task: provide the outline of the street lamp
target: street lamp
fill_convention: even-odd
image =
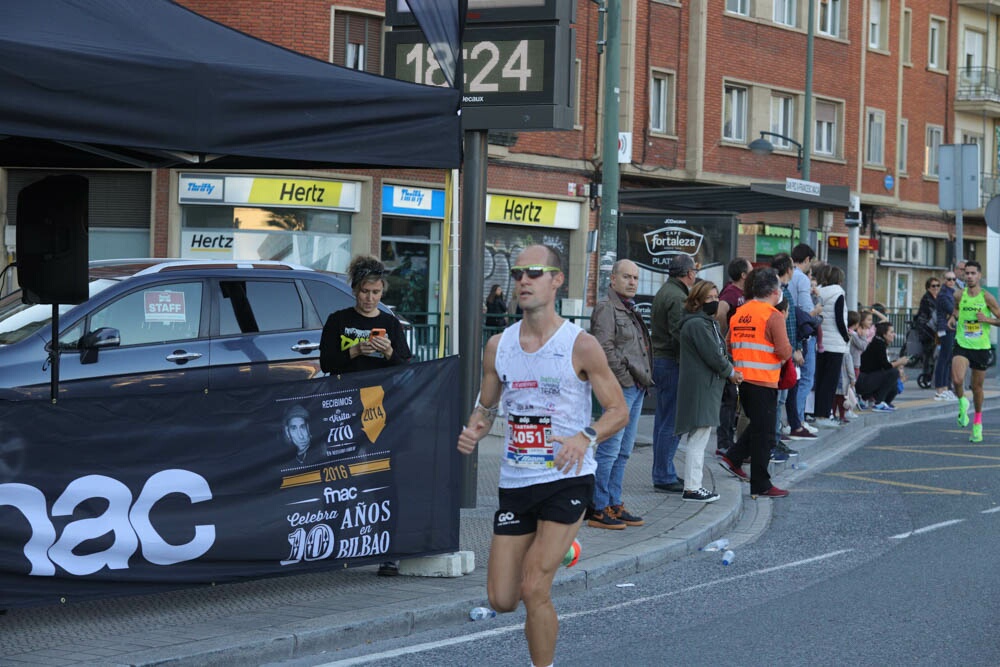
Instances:
[[[749,143],[749,150],[756,155],[770,155],[774,150],[774,145],[764,137],[765,135],[777,138],[794,145],[797,149],[797,170],[801,172],[803,164],[803,145],[800,143],[786,136],[776,133],[765,131],[760,131],[760,137]]]

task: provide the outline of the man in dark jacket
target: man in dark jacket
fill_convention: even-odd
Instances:
[[[752,269],[752,265],[746,258],[736,257],[728,263],[727,271],[730,281],[719,294],[719,305],[716,317],[723,337],[727,335],[730,318],[744,302],[744,289],[746,278]],[[720,421],[716,432],[717,454],[723,453],[734,443],[738,398],[736,384],[724,383],[719,416]]]
[[[660,288],[654,298],[652,312],[653,377],[657,390],[657,405],[654,420],[654,431],[652,481],[655,491],[670,493],[682,493],[684,489],[683,479],[678,477],[673,461],[679,442],[675,432],[676,403],[679,368],[679,332],[684,313],[684,304],[689,290],[696,280],[696,268],[691,255],[679,254],[673,257],[668,266],[669,279]]]
[[[622,498],[622,491],[625,467],[632,451],[644,397],[652,383],[652,350],[649,334],[644,322],[635,310],[634,297],[637,291],[639,276],[639,267],[628,259],[621,259],[613,265],[607,297],[596,304],[591,317],[591,333],[602,346],[612,371],[621,385],[629,412],[629,422],[626,427],[598,445],[595,456],[597,464],[593,506],[595,510],[587,522],[590,527],[616,529],[643,525],[643,519],[626,511]]]
[[[950,270],[945,273],[943,286],[939,290],[935,301],[936,323],[938,338],[940,346],[934,372],[935,400],[944,401],[958,401],[957,397],[950,389],[950,373],[952,353],[955,337],[955,329],[949,320],[954,310],[955,300],[956,272]]]

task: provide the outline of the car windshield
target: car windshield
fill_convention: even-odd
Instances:
[[[21,292],[17,291],[0,300],[0,345],[16,343],[32,335],[40,330],[51,326],[52,306],[48,304],[38,304],[32,305],[21,303]],[[89,294],[91,298],[102,291],[115,284],[117,280],[103,279],[92,280],[89,285]],[[59,306],[59,315],[66,314],[74,305],[65,304]]]

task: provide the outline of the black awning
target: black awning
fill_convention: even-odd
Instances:
[[[768,212],[804,209],[847,209],[849,205],[850,190],[847,186],[827,185],[820,184],[818,194],[812,194],[807,187],[796,189],[794,185],[767,183],[752,183],[748,186],[695,186],[668,188],[620,190],[619,195],[620,206],[632,206],[669,211],[687,210],[722,211],[735,213]],[[789,183],[803,183],[801,180]]]
[[[370,167],[455,168],[461,163],[460,91],[393,80],[342,67],[276,46],[209,20],[167,0],[4,0],[0,35],[0,167],[95,167],[118,166],[204,168],[299,168],[312,165]],[[436,15],[431,3],[421,3],[420,11]]]

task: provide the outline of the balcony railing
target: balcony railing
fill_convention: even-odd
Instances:
[[[964,67],[959,69],[958,80],[957,99],[964,100],[979,100],[986,99],[994,101],[1000,101],[1000,70],[988,67]]]

